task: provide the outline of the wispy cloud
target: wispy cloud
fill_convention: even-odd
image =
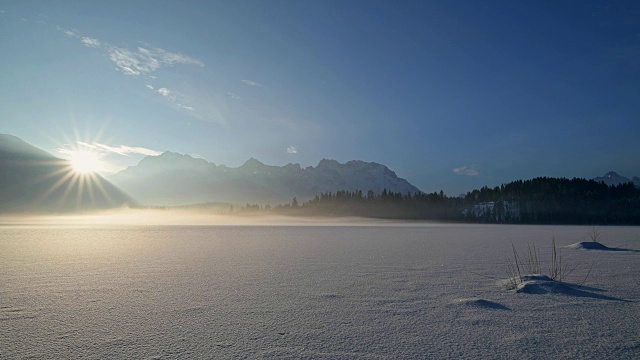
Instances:
[[[297,147],[292,145],[293,146],[289,146],[286,151],[287,151],[288,154],[294,154],[298,153],[298,149]]]
[[[468,176],[475,177],[473,176],[478,176],[480,173],[475,166],[471,165],[473,166],[464,166],[458,167],[453,169],[453,172],[458,175]]]
[[[157,91],[158,93],[166,97],[172,98],[176,98],[175,97],[174,93],[168,89],[164,87],[157,89]]]
[[[56,26],[56,29],[64,33],[65,35],[65,36],[73,38],[78,38],[80,37],[77,32],[77,31],[66,29],[59,26]]]
[[[102,156],[105,156],[109,154],[117,154],[123,156],[129,156],[129,154],[134,154],[154,156],[160,155],[162,152],[142,147],[139,147],[123,145],[112,146],[96,142],[89,143],[80,141],[76,141],[76,146],[66,144],[61,147],[56,149],[57,152],[61,154],[70,155],[80,151],[90,151]]]
[[[59,26],[55,28],[71,38],[77,39],[85,46],[99,49],[107,54],[108,59],[116,65],[115,69],[125,75],[137,77],[143,75],[148,79],[157,79],[155,72],[163,68],[172,67],[176,65],[192,65],[204,67],[204,63],[198,59],[179,53],[172,52],[159,48],[146,45],[137,47],[133,49],[126,47],[113,46],[98,39],[83,35],[77,30],[70,30]],[[166,87],[157,88],[150,84],[145,84],[145,87],[157,93],[177,110],[184,112],[190,116],[205,120],[210,118],[199,113],[194,105],[193,98]],[[250,82],[255,86],[261,86],[257,83]]]
[[[87,37],[82,37],[81,41],[85,46],[97,48],[98,47],[100,47],[100,41],[96,40],[98,39]]]
[[[226,92],[227,95],[233,99],[237,100],[240,99],[241,99],[241,97],[235,94],[230,92]]]
[[[96,145],[87,143],[86,142],[76,141],[77,144],[83,147],[92,149],[96,149],[97,147]]]
[[[96,147],[101,149],[105,151],[117,154],[124,156],[128,156],[128,154],[136,154],[152,156],[159,156],[162,152],[142,147],[135,147],[123,145],[113,146],[97,143],[93,143]]]
[[[179,53],[172,53],[160,48],[150,48],[138,47],[135,51],[124,47],[109,46],[107,50],[110,60],[115,63],[117,67],[121,70],[123,74],[128,75],[138,76],[142,74],[146,75],[158,70],[163,67],[170,67],[178,64],[204,66],[204,62]]]
[[[190,112],[194,112],[197,110],[190,104],[192,101],[190,98],[179,92],[174,90],[171,90],[165,87],[161,87],[155,91],[161,95],[174,106],[179,109],[187,110]]]
[[[259,87],[263,86],[263,85],[259,83],[254,81],[248,80],[244,79],[246,80],[242,80],[240,81],[248,85],[253,86],[261,86]]]
[[[164,67],[171,67],[178,64],[188,65],[205,66],[202,61],[180,53],[176,53],[149,46],[139,47],[132,49],[125,47],[120,47],[102,43],[99,39],[81,35],[79,31],[66,29],[59,26],[55,27],[64,33],[67,37],[80,39],[80,42],[86,46],[96,48],[102,47],[106,51],[109,58],[123,74],[128,75],[138,76],[142,74],[153,77],[149,74]]]

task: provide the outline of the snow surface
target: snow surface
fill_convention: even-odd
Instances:
[[[381,226],[100,226],[89,227],[49,226],[0,226],[0,359],[86,358],[90,359],[299,358],[397,358],[640,359],[640,254],[636,251],[585,251],[561,247],[563,263],[576,268],[564,285],[536,276],[524,278],[528,291],[511,291],[504,284],[512,243],[523,253],[530,242],[539,249],[544,272],[548,272],[552,236],[560,247],[578,242],[587,235],[588,227],[420,224],[388,224]],[[601,228],[602,242],[614,248],[640,250],[640,227],[607,227]],[[581,284],[593,262],[589,277]]]

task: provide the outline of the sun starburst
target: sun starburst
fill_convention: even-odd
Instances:
[[[69,160],[74,171],[81,174],[85,174],[99,172],[103,166],[98,154],[90,151],[80,150],[70,151]]]
[[[94,144],[99,138],[104,128],[92,139],[88,136],[81,137],[76,127],[74,126],[75,139],[71,139],[63,133],[62,137],[66,140],[55,149],[62,159],[50,161],[48,165],[50,169],[40,180],[52,183],[40,199],[46,203],[51,199],[58,199],[58,206],[62,208],[67,207],[68,201],[75,202],[75,209],[88,208],[113,204],[109,191],[104,187],[109,185],[99,174],[107,168],[100,152]]]

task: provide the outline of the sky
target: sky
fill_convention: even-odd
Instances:
[[[640,1],[280,1],[136,1],[6,1],[0,4],[0,133],[12,134],[63,159],[76,149],[92,149],[101,155],[105,176],[137,163],[144,156],[170,151],[201,157],[213,163],[236,167],[253,157],[269,165],[297,164],[314,167],[321,159],[358,160],[382,163],[425,192],[441,191],[453,196],[478,188],[541,176],[593,178],[611,170],[628,177],[640,175]]]

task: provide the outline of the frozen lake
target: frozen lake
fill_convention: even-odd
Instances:
[[[549,272],[552,236],[560,247],[588,239],[588,227],[424,224],[369,225],[355,226],[4,226],[0,227],[0,358],[188,359],[195,358],[521,358],[640,359],[640,252],[562,249],[563,263],[575,269],[567,278],[568,283],[581,284],[593,263],[592,271],[579,291],[552,291],[542,294],[515,293],[499,282],[507,278],[507,258],[511,256],[511,242],[523,253],[530,242],[539,248],[545,274]],[[599,227],[603,243],[613,248],[640,250],[640,227]]]

